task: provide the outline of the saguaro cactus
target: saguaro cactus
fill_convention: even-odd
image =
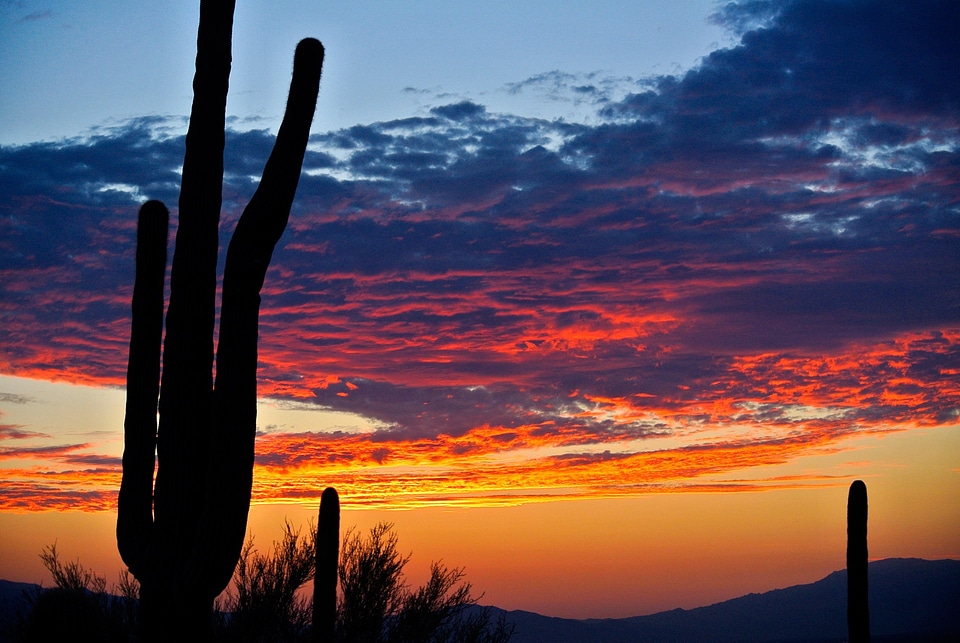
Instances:
[[[868,569],[867,526],[868,510],[866,485],[860,480],[856,480],[850,485],[847,508],[847,583],[848,587],[847,604],[848,635],[850,643],[870,643],[870,634],[868,599]]]
[[[316,564],[313,611],[313,639],[315,643],[329,642],[334,640],[339,551],[340,511],[338,493],[333,487],[327,487],[321,496],[316,543]]]
[[[243,545],[251,492],[256,424],[256,383],[259,294],[274,248],[285,227],[299,179],[319,86],[324,47],[311,38],[298,43],[288,101],[277,139],[257,189],[240,218],[228,249],[223,278],[219,336],[216,354],[216,380],[212,383],[219,223],[222,196],[225,107],[230,69],[234,0],[201,0],[193,101],[183,166],[176,247],[173,259],[161,379],[160,360],[167,233],[167,209],[157,201],[148,202],[140,210],[124,433],[123,476],[118,501],[117,539],[120,555],[141,584],[141,623],[146,639],[164,640],[193,635],[208,624],[214,599],[229,583]]]

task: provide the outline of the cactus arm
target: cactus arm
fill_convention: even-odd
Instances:
[[[848,496],[847,515],[847,528],[848,536],[846,553],[848,594],[847,603],[848,635],[850,643],[869,643],[870,639],[868,596],[868,564],[867,531],[868,507],[866,486],[862,481],[856,480],[851,485]]]
[[[224,272],[218,348],[207,496],[194,560],[206,563],[207,572],[203,581],[214,595],[223,590],[232,574],[244,540],[252,483],[256,426],[257,350],[260,291],[275,247],[286,226],[299,178],[317,98],[323,55],[322,45],[317,40],[307,39],[298,44],[286,111],[276,141],[259,186],[239,221],[228,248]]]
[[[340,509],[337,491],[329,486],[321,495],[316,543],[316,563],[313,610],[313,643],[333,642],[335,633],[337,585],[339,552]]]
[[[117,541],[121,557],[135,575],[140,576],[145,569],[145,555],[153,527],[152,504],[157,424],[157,408],[160,384],[160,359],[163,323],[164,297],[164,281],[167,258],[167,240],[169,216],[167,208],[160,201],[149,201],[141,207],[138,218],[136,256],[136,274],[132,303],[132,324],[127,376],[127,391],[124,426],[123,474],[118,499]]]

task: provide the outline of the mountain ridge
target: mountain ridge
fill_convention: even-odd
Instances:
[[[567,619],[545,616],[520,610],[506,611],[494,607],[496,616],[502,615],[515,625],[513,643],[535,643],[560,640],[570,643],[657,641],[700,643],[731,643],[741,641],[842,641],[846,639],[846,571],[838,570],[815,582],[746,595],[706,606],[690,609],[679,608],[644,616],[602,619]],[[869,563],[871,628],[874,641],[960,641],[960,559],[927,560],[916,558],[893,558]]]

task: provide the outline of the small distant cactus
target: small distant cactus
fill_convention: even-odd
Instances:
[[[340,511],[338,493],[334,488],[328,487],[321,496],[316,543],[316,565],[313,612],[313,643],[333,642],[336,619],[338,566],[339,552]]]
[[[860,480],[856,480],[851,484],[848,495],[847,516],[847,606],[848,634],[850,643],[870,643],[870,636],[868,597],[868,565],[867,532],[868,507],[866,485]]]

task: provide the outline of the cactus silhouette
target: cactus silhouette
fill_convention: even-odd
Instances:
[[[118,501],[117,541],[121,557],[141,584],[140,620],[145,639],[172,640],[176,635],[192,638],[209,624],[213,601],[230,580],[243,545],[251,493],[256,423],[256,384],[259,295],[274,248],[286,225],[298,182],[315,107],[324,52],[319,40],[305,39],[298,44],[286,110],[258,188],[240,218],[228,248],[223,278],[215,383],[213,373],[219,218],[222,198],[225,109],[230,69],[234,0],[201,0],[193,99],[183,164],[176,243],[172,264],[161,377],[160,358],[167,249],[167,208],[153,200],[140,209],[124,429],[123,475]]]
[[[339,547],[340,509],[338,493],[333,487],[327,487],[321,496],[316,543],[316,566],[313,611],[313,642],[318,643],[333,641],[336,619],[336,607]]]
[[[847,508],[847,583],[848,589],[847,604],[848,635],[850,643],[870,643],[870,634],[868,599],[868,569],[867,526],[868,510],[866,485],[860,480],[856,480],[850,485]]]

